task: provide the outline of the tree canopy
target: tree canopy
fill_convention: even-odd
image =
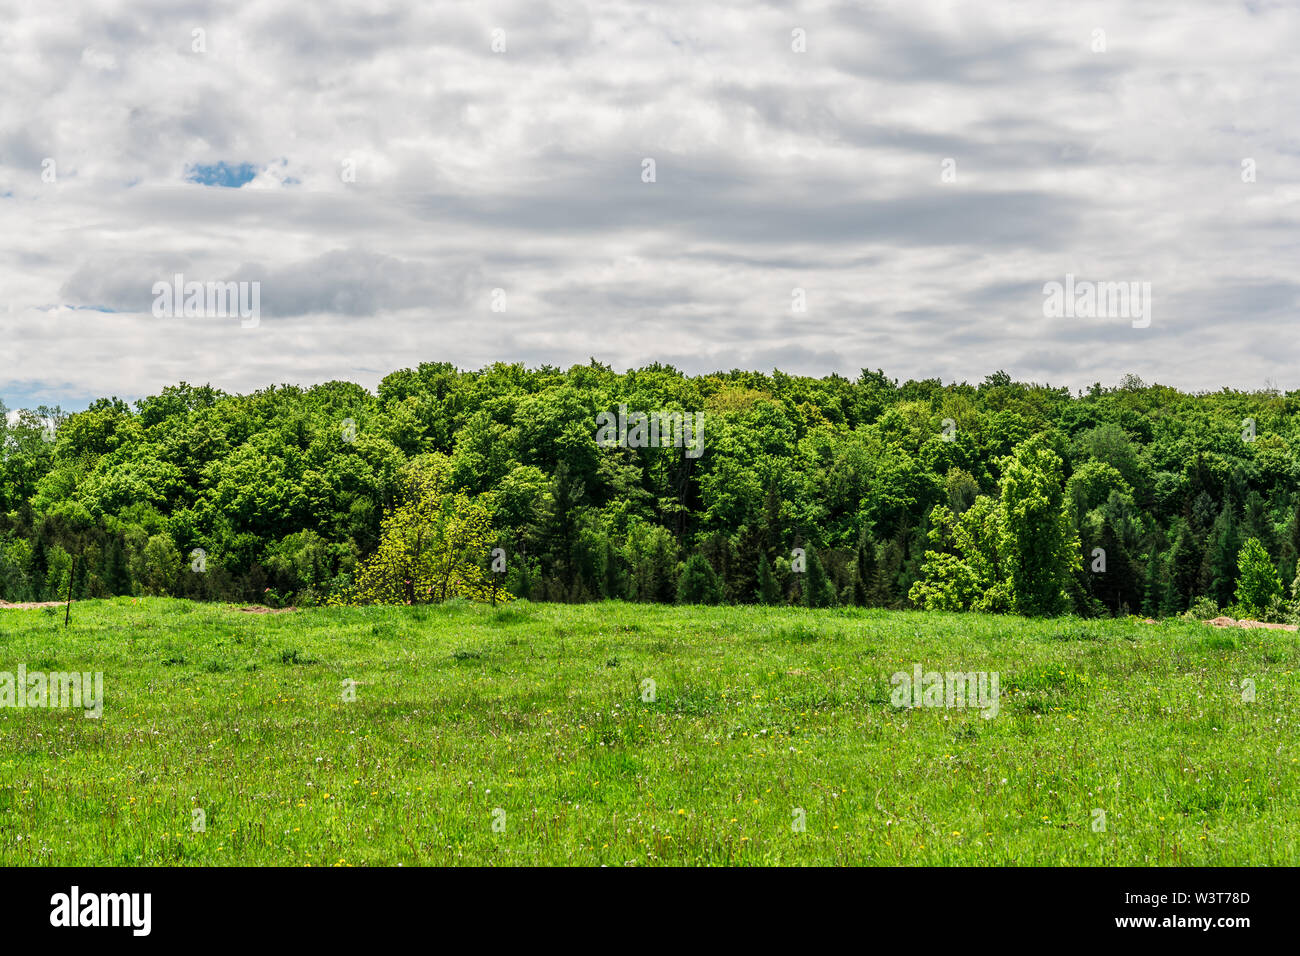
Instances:
[[[878,370],[819,378],[738,370],[691,376],[660,363],[620,374],[596,362],[565,369],[497,364],[472,372],[433,362],[389,374],[373,392],[352,383],[272,387],[241,396],[183,382],[132,404],[109,397],[71,414],[45,406],[0,418],[0,597],[10,601],[79,597],[149,593],[238,601],[427,600],[480,595],[493,584],[536,600],[722,601],[939,607],[1038,614],[1179,614],[1201,597],[1222,608],[1272,586],[1259,560],[1261,551],[1280,581],[1294,581],[1300,562],[1300,391],[1186,393],[1136,381],[1082,391],[1016,382],[1000,371],[979,383],[897,382]],[[625,408],[659,417],[702,415],[702,448],[652,440],[641,447],[597,442],[597,416]],[[504,553],[504,571],[489,569],[493,547]]]

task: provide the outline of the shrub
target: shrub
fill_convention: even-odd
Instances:
[[[1182,615],[1183,619],[1191,621],[1202,621],[1216,617],[1220,615],[1220,610],[1217,604],[1209,597],[1201,596],[1195,598],[1186,612]]]

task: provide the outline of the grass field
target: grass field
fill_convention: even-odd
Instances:
[[[1023,619],[878,611],[668,607],[620,604],[321,609],[267,616],[164,598],[76,604],[67,632],[61,609],[0,611],[0,669],[103,671],[105,705],[98,721],[69,710],[0,708],[0,865],[748,864],[1300,864],[1300,722],[1297,636],[1288,632],[1219,630],[1195,623]],[[927,670],[984,670],[1001,675],[1001,711],[990,720],[969,709],[892,707],[890,675],[920,664]],[[1242,700],[1245,679],[1254,681],[1255,701]],[[197,808],[204,810],[205,831],[191,827]],[[343,700],[347,680],[355,680],[355,702]]]

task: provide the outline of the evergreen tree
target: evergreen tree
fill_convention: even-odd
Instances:
[[[878,554],[875,585],[875,602],[878,606],[897,607],[899,601],[898,578],[903,564],[904,556],[903,547],[895,537],[889,541]]]
[[[700,548],[700,552],[715,571],[724,601],[732,601],[741,589],[736,579],[739,563],[736,546],[729,536],[722,532],[717,532],[705,539]]]
[[[618,554],[608,536],[604,536],[602,547],[601,567],[602,575],[601,586],[602,596],[608,600],[619,600],[625,596],[625,587],[622,571]]]
[[[542,503],[540,517],[541,535],[551,576],[561,586],[554,592],[566,598],[580,590],[579,517],[580,507],[585,498],[585,486],[562,459],[558,464],[547,495]]]
[[[1191,534],[1198,541],[1203,541],[1208,535],[1219,509],[1214,499],[1208,492],[1202,491],[1193,498],[1189,516]]]
[[[773,605],[781,603],[781,596],[779,587],[772,573],[771,567],[765,555],[761,555],[759,562],[757,575],[758,583],[757,589],[759,601],[766,605]]]
[[[1151,619],[1157,617],[1161,614],[1165,603],[1164,596],[1165,587],[1163,575],[1163,563],[1153,541],[1148,557],[1142,607],[1143,614]]]
[[[627,552],[631,566],[629,592],[631,599],[641,602],[671,603],[675,598],[677,578],[677,553],[675,540],[671,532],[661,526],[642,523],[635,526],[629,533]]]
[[[1279,546],[1279,564],[1283,579],[1288,580],[1295,577],[1300,565],[1300,491],[1292,496],[1288,517]]]
[[[43,537],[38,535],[35,541],[29,566],[29,579],[34,601],[45,601],[45,583],[49,573],[49,560],[46,546]]]
[[[804,584],[804,603],[809,607],[817,608],[834,606],[836,602],[834,588],[817,553],[811,549],[807,551],[807,565]]]
[[[1255,538],[1270,555],[1277,552],[1276,534],[1264,498],[1256,491],[1252,491],[1247,495],[1241,527],[1242,539]]]
[[[1115,614],[1124,613],[1124,608],[1135,608],[1144,604],[1144,586],[1145,570],[1136,551],[1139,544],[1140,527],[1136,519],[1131,498],[1112,491],[1103,505],[1089,515],[1086,524],[1095,529],[1094,535],[1089,543],[1101,547],[1105,554],[1105,572],[1092,573],[1092,547],[1085,545],[1085,565],[1093,579],[1091,590]]]
[[[1209,596],[1221,607],[1226,607],[1231,603],[1238,573],[1238,555],[1241,549],[1241,539],[1238,525],[1230,502],[1225,502],[1223,509],[1215,521],[1210,533],[1209,548],[1205,558],[1206,564],[1204,577],[1208,577]]]
[[[872,591],[874,587],[877,567],[875,548],[865,530],[859,536],[853,583],[853,604],[860,607],[869,606],[872,602]]]
[[[721,603],[722,592],[718,576],[706,558],[700,552],[690,555],[684,566],[678,582],[677,591],[677,603],[715,605]]]
[[[1168,605],[1174,614],[1187,610],[1197,593],[1197,586],[1202,557],[1193,532],[1189,526],[1185,524],[1179,528],[1170,560],[1170,586],[1167,596]]]
[[[132,595],[131,579],[121,538],[118,534],[111,534],[105,551],[104,576],[105,587],[112,596]]]

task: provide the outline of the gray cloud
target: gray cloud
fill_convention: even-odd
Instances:
[[[136,397],[183,378],[235,389],[345,377],[373,386],[385,371],[435,359],[475,367],[498,359],[565,366],[593,357],[621,368],[664,360],[692,373],[742,367],[822,374],[881,367],[894,376],[979,381],[992,370],[1079,387],[1131,373],[1186,388],[1296,384],[1294,245],[1300,221],[1300,143],[1293,124],[1300,9],[1285,3],[1044,6],[955,4],[942,0],[757,4],[743,12],[709,2],[622,0],[596,6],[533,2],[355,4],[285,0],[235,7],[201,0],[85,3],[75,16],[22,0],[5,19],[6,92],[0,106],[0,397],[76,403],[99,393]],[[1151,281],[1156,317],[1149,330],[1110,320],[1045,320],[1041,286],[1070,274],[1096,281]],[[223,319],[159,320],[151,316],[152,284],[179,272],[199,281],[259,280],[265,321],[253,330]],[[187,168],[252,163],[260,174],[238,190],[186,182]],[[642,182],[643,159],[656,161],[656,182]],[[807,52],[791,49],[792,30],[805,30]],[[492,311],[492,290],[506,291],[506,311]],[[793,290],[801,289],[808,311],[793,311]],[[1255,182],[1242,181],[1243,160],[1254,162]]]

